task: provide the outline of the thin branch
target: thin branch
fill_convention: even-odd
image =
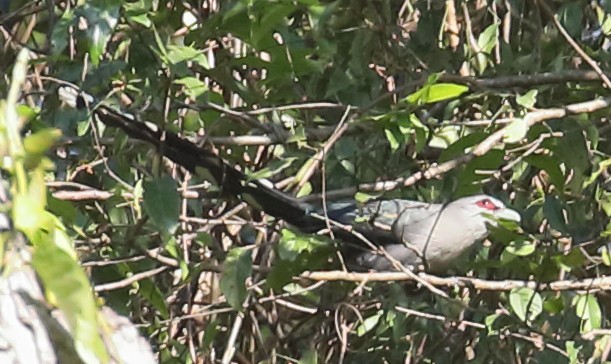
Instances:
[[[439,287],[470,287],[478,290],[495,291],[509,291],[516,288],[521,288],[525,287],[542,291],[593,290],[593,289],[604,290],[611,290],[611,276],[607,276],[577,280],[563,280],[548,282],[543,282],[519,280],[486,280],[477,278],[465,277],[440,277],[424,273],[418,273],[417,276],[419,281],[425,282],[429,285]],[[298,278],[319,281],[338,281],[361,282],[365,281],[374,282],[411,281],[415,281],[414,274],[407,274],[403,272],[387,272],[365,273],[338,271],[318,271],[314,272],[304,272]]]
[[[334,132],[320,150],[311,158],[310,158],[305,166],[305,170],[299,179],[299,180],[295,189],[297,191],[308,182],[320,164],[326,157],[333,146],[341,137],[348,128],[349,124],[345,121],[349,118],[350,110],[349,106],[344,113]]]
[[[471,327],[480,330],[486,330],[486,325],[476,322],[463,320],[457,321],[452,320],[444,316],[427,313],[414,310],[398,306],[395,306],[395,309],[400,312],[410,315],[421,317],[429,320],[433,320],[443,322],[450,322],[458,328],[459,330],[464,331],[464,327]],[[545,347],[562,355],[568,358],[568,353],[556,346],[552,344],[545,342],[540,335],[534,337],[528,336],[513,332],[508,332],[503,334],[530,342],[538,348]]]
[[[347,106],[339,104],[326,102],[313,102],[311,103],[307,103],[291,104],[272,107],[263,108],[255,110],[250,111],[246,112],[251,115],[257,115],[275,111],[299,110],[320,109],[343,109]],[[355,110],[356,110],[356,107],[348,107]]]
[[[440,164],[435,164],[426,170],[415,173],[408,177],[388,181],[384,181],[373,183],[362,184],[357,187],[350,187],[327,192],[325,198],[333,199],[350,196],[359,191],[388,191],[402,187],[409,187],[420,181],[438,177],[459,166],[467,163],[478,157],[483,155],[502,142],[507,129],[509,125],[492,134],[479,144],[470,152],[448,161]],[[611,106],[611,97],[568,105],[566,107],[546,109],[533,111],[528,113],[521,118],[525,120],[527,128],[546,120],[562,118],[568,115],[575,115],[583,113],[588,113],[603,109]],[[323,197],[319,194],[314,194],[303,199],[306,201],[319,200]]]
[[[94,288],[95,292],[100,292],[114,290],[124,288],[129,286],[138,281],[148,278],[152,277],[170,268],[166,266],[162,266],[151,270],[135,274],[125,279],[115,282],[97,285]]]

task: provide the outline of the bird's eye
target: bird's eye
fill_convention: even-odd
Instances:
[[[476,205],[482,208],[493,211],[499,209],[499,207],[494,204],[491,200],[487,199],[484,199],[477,201]]]

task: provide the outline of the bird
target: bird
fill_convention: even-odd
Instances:
[[[442,272],[451,267],[461,255],[466,254],[479,241],[486,237],[490,226],[496,226],[499,218],[520,223],[520,214],[504,205],[502,201],[492,196],[480,194],[460,198],[445,204],[440,204],[400,199],[375,199],[360,205],[355,201],[336,201],[323,207],[307,203],[277,189],[267,180],[250,178],[217,155],[170,131],[160,130],[155,124],[142,122],[132,115],[123,113],[109,106],[99,104],[90,110],[99,120],[109,126],[121,128],[128,136],[154,144],[164,156],[197,175],[207,172],[225,192],[235,195],[255,208],[282,220],[306,233],[315,233],[330,228],[333,236],[358,248],[349,254],[354,257],[354,266],[361,269],[381,271],[394,270],[396,264],[367,243],[382,246],[391,257],[408,269]],[[63,87],[60,91],[60,98],[75,108],[88,108],[94,101],[93,97],[73,88]]]

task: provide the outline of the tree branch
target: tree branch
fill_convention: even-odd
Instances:
[[[525,287],[543,291],[591,290],[595,289],[602,290],[611,290],[611,277],[606,277],[590,278],[578,280],[563,280],[548,282],[543,282],[519,280],[500,280],[496,281],[467,277],[440,277],[424,273],[417,273],[419,280],[423,281],[430,285],[440,287],[471,287],[479,290],[496,291],[509,291],[515,288],[520,288]],[[339,271],[318,271],[314,272],[304,272],[298,278],[319,281],[377,282],[398,281],[415,281],[414,276],[401,272],[388,272],[362,273]]]

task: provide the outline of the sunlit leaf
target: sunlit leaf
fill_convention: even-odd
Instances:
[[[533,107],[535,105],[537,96],[538,94],[538,90],[534,89],[533,89],[522,95],[518,95],[516,99],[516,102],[523,107],[529,109]]]
[[[521,118],[518,118],[512,122],[507,126],[503,130],[503,141],[510,144],[513,143],[517,143],[521,141],[525,137],[528,130],[528,126],[526,120]]]
[[[440,83],[438,84],[428,85],[406,97],[406,101],[412,104],[433,103],[458,97],[468,91],[469,87],[464,85],[447,83]]]

